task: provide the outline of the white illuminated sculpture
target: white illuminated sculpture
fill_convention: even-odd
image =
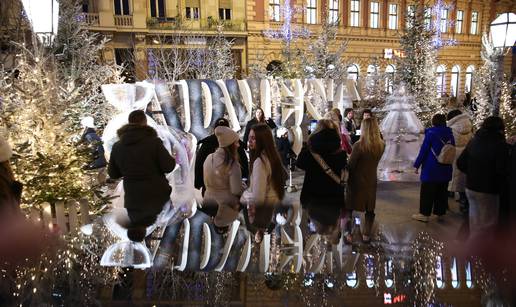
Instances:
[[[44,46],[51,46],[57,34],[58,29],[59,11],[59,5],[57,0],[22,0],[24,10],[32,26],[33,31]]]

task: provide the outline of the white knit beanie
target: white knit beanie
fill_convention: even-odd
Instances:
[[[223,126],[219,126],[215,128],[215,134],[217,138],[219,145],[219,147],[226,147],[234,143],[239,139],[239,135],[234,131],[228,127]]]
[[[93,117],[89,116],[85,116],[81,121],[81,125],[86,128],[95,128],[94,121]]]
[[[9,160],[12,156],[12,151],[11,146],[7,142],[1,135],[0,138],[0,162],[3,162]]]

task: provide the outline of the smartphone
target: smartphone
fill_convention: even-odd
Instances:
[[[315,130],[317,125],[317,120],[311,120],[308,128],[310,134],[314,133]]]

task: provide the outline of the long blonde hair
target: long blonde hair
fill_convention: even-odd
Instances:
[[[322,119],[320,119],[317,123],[316,128],[313,134],[315,134],[320,131],[326,129],[332,129],[336,130],[340,137],[340,130],[339,126],[335,121],[330,118],[326,118],[326,117]]]
[[[361,146],[363,150],[371,152],[380,154],[384,149],[384,143],[381,137],[379,126],[377,122],[376,118],[367,118],[362,121],[361,126],[361,135],[359,141],[355,144]]]

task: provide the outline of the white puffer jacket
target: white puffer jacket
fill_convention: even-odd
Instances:
[[[449,184],[448,190],[455,192],[465,192],[465,175],[457,168],[456,163],[457,159],[465,148],[468,143],[473,136],[472,128],[473,128],[471,120],[468,114],[460,114],[447,122],[447,126],[451,128],[452,130],[455,141],[456,151],[455,161],[453,164],[453,174],[452,179]]]

